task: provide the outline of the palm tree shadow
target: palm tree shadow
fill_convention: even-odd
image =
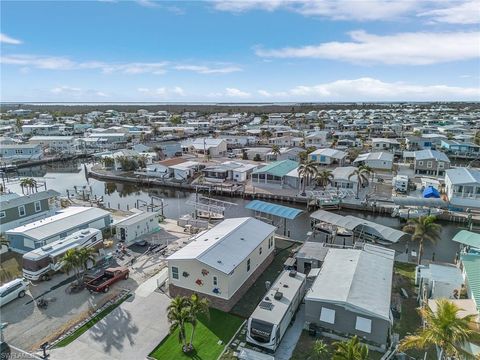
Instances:
[[[118,307],[90,329],[90,337],[95,341],[99,343],[103,343],[104,351],[108,353],[114,348],[120,351],[124,348],[124,342],[127,338],[129,343],[132,346],[135,342],[133,335],[138,333],[139,329],[132,321],[131,313],[120,307]]]

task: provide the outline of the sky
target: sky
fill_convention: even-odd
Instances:
[[[1,102],[325,102],[350,101],[480,101],[480,0],[334,0],[158,1],[151,0],[47,1],[1,1],[0,36]]]

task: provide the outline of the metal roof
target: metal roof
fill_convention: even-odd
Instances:
[[[407,235],[405,232],[385,226],[380,224],[356,217],[350,215],[344,216],[323,210],[318,210],[310,215],[311,218],[341,227],[346,228],[344,229],[360,232],[367,232],[387,241],[394,243],[398,242],[402,237]]]
[[[450,161],[446,154],[442,152],[434,150],[428,149],[425,150],[415,151],[414,156],[415,156],[415,160],[427,160],[434,159],[438,161],[450,162]]]
[[[6,231],[6,235],[21,235],[25,237],[28,237],[36,241],[50,238],[59,234],[78,228],[80,226],[105,217],[110,217],[110,212],[94,207],[68,207],[53,216],[20,226],[16,228]]]
[[[446,169],[446,175],[450,180],[451,183],[455,185],[460,184],[480,184],[480,170],[469,168],[465,168],[464,167],[460,168]]]
[[[261,168],[253,170],[253,174],[262,173],[267,173],[271,175],[280,177],[284,176],[294,169],[299,166],[298,162],[290,160],[284,160],[282,161],[276,161],[269,164]]]
[[[461,259],[464,269],[468,283],[468,287],[469,287],[475,300],[478,310],[480,310],[480,255],[474,254],[465,254],[461,255]]]
[[[302,212],[302,210],[294,208],[284,206],[257,200],[253,200],[246,205],[245,208],[256,211],[292,220]]]
[[[349,249],[330,249],[326,256],[319,274],[305,298],[306,301],[317,301],[338,304],[346,307],[351,311],[358,312],[390,321],[390,308],[393,268],[395,251],[393,250],[371,245],[366,245],[363,250]]]
[[[203,232],[196,236],[190,243],[167,258],[167,260],[186,260],[195,259],[205,264],[226,274],[229,274],[244,260],[271,234],[275,231],[276,227],[251,217],[226,219],[211,229]]]
[[[454,236],[452,240],[459,243],[476,248],[480,249],[480,234],[465,230],[461,230]]]

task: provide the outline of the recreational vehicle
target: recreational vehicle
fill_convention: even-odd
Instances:
[[[265,349],[270,352],[274,352],[279,345],[281,340],[292,320],[304,296],[306,279],[306,275],[292,270],[285,270],[280,275],[259,304],[248,320],[247,335],[247,342]]]
[[[42,247],[29,252],[23,255],[23,273],[24,277],[30,280],[48,280],[52,274],[60,270],[63,265],[62,259],[66,252],[71,249],[78,249],[88,247],[94,247],[98,249],[103,247],[103,239],[101,230],[92,228],[88,228],[84,230],[78,231],[63,239],[53,242]]]

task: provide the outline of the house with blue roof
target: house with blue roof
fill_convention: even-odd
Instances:
[[[467,142],[462,142],[455,140],[451,140],[441,139],[441,148],[448,153],[457,155],[474,156],[480,154],[480,146],[473,143]]]
[[[286,180],[289,173],[298,168],[299,164],[298,162],[290,160],[284,160],[282,161],[276,161],[269,164],[263,167],[254,170],[252,174],[252,185],[257,186],[276,186],[282,188],[286,184]]]

